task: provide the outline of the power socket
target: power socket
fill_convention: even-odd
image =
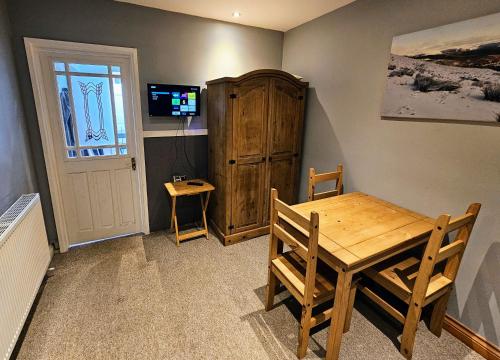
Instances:
[[[173,180],[174,184],[176,182],[184,181],[187,180],[187,176],[185,175],[175,175],[173,176]]]

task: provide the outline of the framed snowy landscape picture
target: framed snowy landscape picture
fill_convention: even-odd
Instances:
[[[394,37],[387,73],[387,83],[382,110],[382,118],[424,119],[458,121],[475,121],[500,124],[500,13],[482,17]]]

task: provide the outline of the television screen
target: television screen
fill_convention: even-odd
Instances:
[[[200,116],[200,86],[175,85],[155,84],[148,84],[148,94],[149,116]]]

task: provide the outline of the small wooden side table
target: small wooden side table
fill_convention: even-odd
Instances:
[[[164,185],[172,200],[171,230],[175,229],[177,247],[181,243],[179,242],[186,240],[205,235],[208,240],[208,230],[206,216],[206,211],[207,209],[211,191],[215,190],[214,186],[204,180],[198,179],[190,180],[172,183],[174,182],[165,183]],[[179,235],[179,231],[176,212],[176,198],[182,196],[194,196],[199,195],[200,196],[202,212],[202,218],[204,229],[187,232]],[[188,182],[195,182],[204,183],[200,186],[196,185],[189,185]]]

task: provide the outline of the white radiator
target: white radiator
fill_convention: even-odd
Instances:
[[[35,194],[27,194],[20,197],[0,218],[0,358],[9,359],[49,265],[51,254],[47,239],[39,195]]]

